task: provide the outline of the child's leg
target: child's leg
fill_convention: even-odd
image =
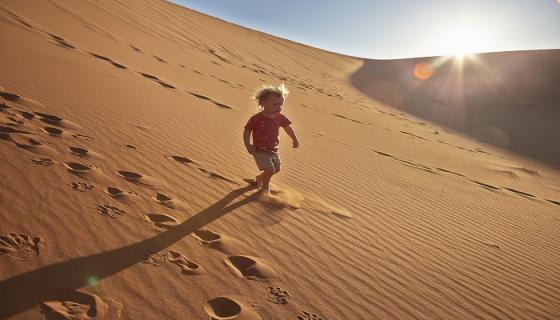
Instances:
[[[262,180],[262,184],[261,189],[264,191],[268,191],[270,187],[270,181],[272,176],[274,175],[275,171],[274,166],[265,168],[260,176]]]
[[[265,169],[261,175],[262,182],[262,186],[261,189],[268,191],[270,187],[269,187],[272,176],[276,174],[280,171],[280,168],[281,162],[279,157],[278,154],[273,154],[270,158],[271,166]]]
[[[262,173],[256,176],[255,179],[258,188],[264,191],[268,192],[270,188],[270,181],[272,176],[280,170],[280,160],[278,154],[274,153],[261,153],[257,152],[254,155],[257,165],[262,171]]]
[[[256,184],[259,189],[263,187],[263,173],[261,173],[255,177]]]

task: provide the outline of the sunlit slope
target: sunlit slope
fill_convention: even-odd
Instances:
[[[505,152],[368,98],[348,83],[349,76],[363,64],[363,60],[320,50],[247,29],[162,1],[0,1],[0,73],[0,319],[41,319],[48,316],[66,319],[273,319],[556,319],[560,314],[560,252],[559,248],[560,172],[549,167]],[[258,110],[249,97],[263,83],[278,85],[283,81],[290,91],[283,108],[300,138],[301,146],[294,150],[284,132],[280,136],[281,172],[273,178],[273,197],[261,197],[248,182],[257,172],[253,157],[247,153],[242,140],[243,125]]]

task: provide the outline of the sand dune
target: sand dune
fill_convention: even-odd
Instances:
[[[452,62],[442,65],[428,80],[413,80],[414,64],[428,59],[382,61],[361,59],[324,51],[247,29],[160,0],[124,1],[2,1],[0,11],[0,125],[0,319],[10,319],[500,319],[556,319],[560,317],[560,245],[560,190],[556,119],[558,64],[556,51],[481,54],[487,74],[476,74],[473,62],[465,62],[461,105],[457,94]],[[271,197],[261,197],[251,183],[257,169],[244,148],[241,133],[248,118],[257,111],[249,97],[260,84],[284,82],[290,90],[283,112],[292,120],[302,144],[298,150],[290,148],[288,136],[281,135],[282,172],[274,178]]]
[[[560,118],[560,111],[557,106],[560,96],[556,83],[560,82],[560,50],[544,50],[477,54],[463,59],[439,57],[395,60],[366,60],[364,64],[351,78],[352,83],[371,98],[419,117],[463,133],[471,137],[560,168],[560,152],[555,143],[560,137],[557,123]],[[421,70],[423,65],[428,66],[423,76]],[[420,74],[414,75],[415,66]]]

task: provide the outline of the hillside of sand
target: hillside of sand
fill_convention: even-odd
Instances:
[[[560,148],[556,147],[560,132],[557,127],[560,119],[560,109],[558,105],[560,94],[556,84],[560,82],[560,50],[535,50],[529,51],[485,53],[463,57],[433,57],[409,59],[383,60],[366,60],[361,68],[351,76],[351,82],[361,91],[374,100],[454,130],[472,138],[538,161],[560,169]]]
[[[23,1],[9,0],[0,2],[0,263],[0,319],[414,319],[556,319],[560,317],[560,172],[538,159],[480,142],[450,129],[399,110],[399,103],[360,92],[366,83],[378,81],[379,75],[359,73],[370,61],[327,52],[250,30],[162,1]],[[302,146],[292,150],[288,135],[281,134],[282,171],[273,178],[273,196],[261,198],[247,181],[257,173],[254,161],[242,145],[242,127],[257,110],[249,96],[264,83],[278,85],[283,81],[290,91],[282,112],[292,120]],[[537,91],[528,91],[526,103],[548,101]],[[540,84],[557,79],[546,73],[534,73]],[[409,78],[413,71],[405,68],[396,73]],[[400,84],[393,70],[384,76]]]

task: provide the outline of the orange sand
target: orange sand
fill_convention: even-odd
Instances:
[[[466,65],[462,103],[458,101],[458,79],[448,61],[425,80],[414,80],[414,65],[430,59],[385,61],[365,60],[324,51],[237,26],[163,1],[8,1],[0,3],[0,256],[0,319],[283,319],[412,319],[560,319],[560,183],[558,137],[558,81],[559,51],[485,54],[486,74],[477,76],[473,66]],[[300,149],[291,149],[288,136],[281,134],[282,173],[274,177],[272,198],[261,198],[243,179],[254,177],[257,168],[241,142],[243,124],[256,110],[249,100],[252,90],[264,83],[278,84],[283,82],[291,89],[284,108],[301,140]],[[513,67],[514,62],[524,65],[523,73]]]

